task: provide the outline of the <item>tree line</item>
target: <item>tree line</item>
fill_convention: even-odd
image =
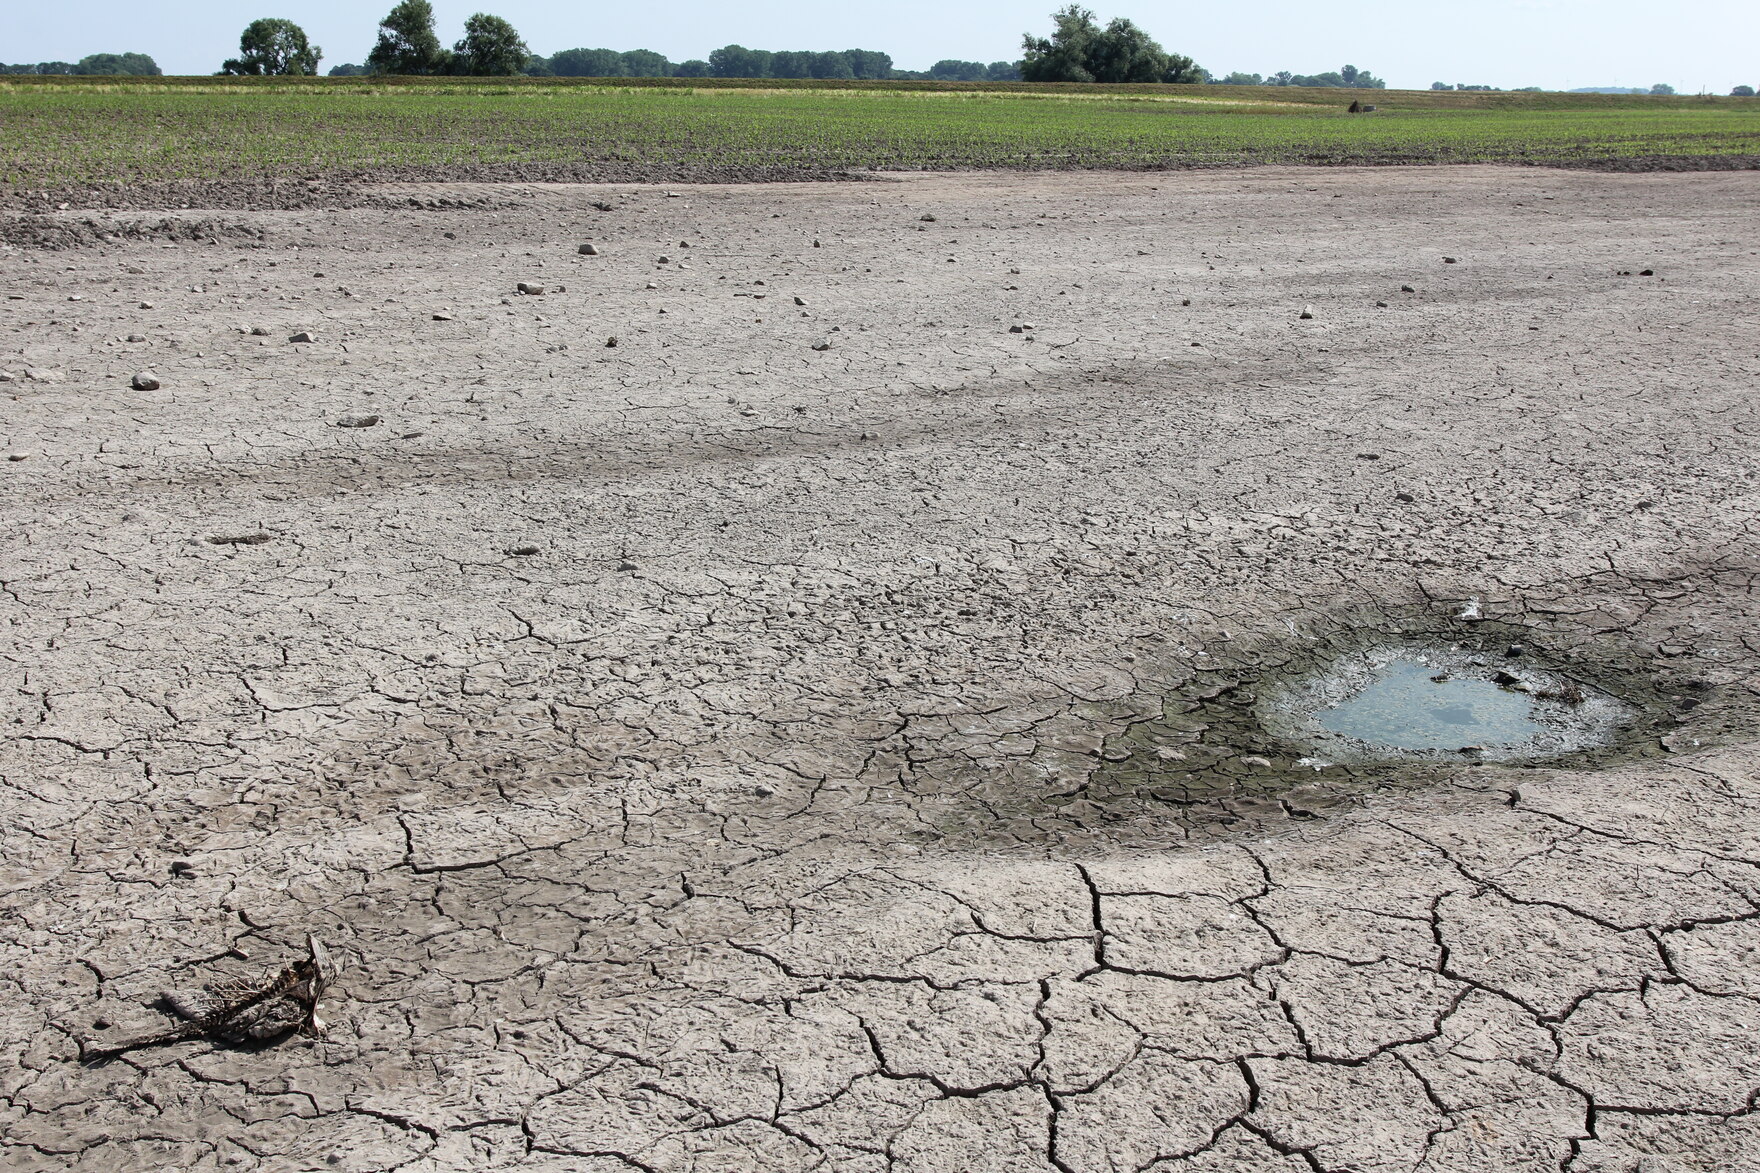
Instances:
[[[76,62],[53,61],[30,64],[0,64],[0,74],[11,75],[133,76],[162,76],[162,71],[150,55],[137,53],[102,53],[89,55]]]

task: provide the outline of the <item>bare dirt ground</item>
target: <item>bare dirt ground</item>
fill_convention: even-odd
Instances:
[[[1643,1171],[1760,1169],[1760,745],[1755,739],[1760,175],[1621,175],[1465,168],[910,177],[869,183],[678,188],[488,185],[397,189],[424,206],[262,212],[62,213],[99,226],[0,251],[5,744],[0,762],[0,1162],[11,1169],[725,1171]],[[1674,730],[1599,768],[1452,766],[1377,783],[1253,784],[1289,763],[1250,743],[1204,796],[1117,783],[1147,751],[1177,763],[1170,694],[1297,653],[1308,623],[1456,613],[1468,599],[1554,655],[1654,680]],[[279,967],[311,931],[341,957],[325,1038],[252,1049],[196,1040],[82,1065],[80,1043],[158,1028],[157,992]]]

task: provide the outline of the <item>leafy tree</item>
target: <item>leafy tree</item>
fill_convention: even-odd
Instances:
[[[162,76],[162,71],[150,56],[138,53],[102,54],[87,55],[74,65],[58,62],[41,63],[38,67],[38,73],[68,73],[76,75],[101,76]]]
[[[512,76],[522,73],[532,53],[509,21],[498,16],[476,12],[465,21],[463,38],[454,45],[450,72],[467,76]]]
[[[278,18],[260,18],[247,25],[240,37],[240,56],[224,62],[220,73],[230,75],[281,75],[302,76],[315,75],[322,55],[321,49],[310,45],[303,29],[292,21]]]
[[[891,56],[883,52],[858,49],[848,49],[843,54],[849,62],[853,77],[860,79],[886,79],[893,75],[893,64]]]
[[[994,82],[1017,81],[1021,79],[1020,63],[1011,61],[997,61],[991,63],[987,66],[985,80]]]
[[[1453,85],[1436,81],[1431,84],[1430,89],[1433,91],[1451,91],[1454,89]]]
[[[673,76],[687,78],[707,77],[711,75],[709,61],[698,59],[691,59],[679,63],[674,67]]]
[[[622,57],[626,76],[637,77],[661,77],[672,76],[674,66],[667,58],[655,51],[642,49],[623,52]]]
[[[813,53],[798,51],[778,51],[771,54],[769,64],[769,76],[775,78],[808,78],[812,76],[811,70]]]
[[[1222,79],[1220,84],[1235,85],[1259,85],[1264,84],[1264,78],[1259,74],[1236,71],[1232,72]]]
[[[372,72],[380,74],[422,75],[448,72],[450,61],[435,32],[433,11],[430,0],[401,0],[380,23],[377,43],[368,55],[367,64]]]
[[[1210,73],[1188,56],[1177,54],[1167,54],[1167,67],[1159,81],[1171,84],[1201,84],[1212,81]]]
[[[1736,85],[1731,92],[1731,96],[1742,97],[1752,97],[1756,95],[1756,91],[1754,87],[1745,85]]]
[[[1674,87],[1665,83],[1656,83],[1650,87],[1649,93],[1656,96],[1673,95],[1676,91]]]
[[[843,52],[835,51],[809,53],[809,75],[816,79],[844,80],[853,79],[855,75],[848,59]]]
[[[542,77],[555,77],[554,71],[551,69],[549,59],[535,53],[528,57],[522,72],[527,76]]]
[[[577,48],[558,52],[549,59],[548,64],[553,74],[559,76],[624,77],[626,67],[623,54],[613,50],[602,48],[593,49]]]
[[[933,64],[929,71],[930,77],[937,80],[954,81],[973,81],[986,80],[988,69],[982,62],[951,59],[944,59]]]
[[[762,78],[770,76],[771,52],[762,50],[752,50],[736,44],[732,44],[711,52],[708,61],[713,75],[717,77]]]
[[[333,67],[328,72],[329,77],[355,77],[368,75],[369,71],[367,67],[357,64],[345,63]]]
[[[1138,83],[1161,81],[1168,68],[1168,54],[1146,32],[1126,18],[1114,18],[1100,34],[1092,38],[1086,64],[1095,81],[1109,83]]]
[[[1023,34],[1022,79],[1031,82],[1087,82],[1095,80],[1087,65],[1095,43],[1101,34],[1092,11],[1071,3],[1051,15],[1055,26],[1051,38],[1037,38],[1030,34]]]

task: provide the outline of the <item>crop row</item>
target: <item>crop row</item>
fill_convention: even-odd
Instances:
[[[17,189],[58,189],[98,183],[359,176],[389,171],[529,164],[619,168],[632,178],[645,168],[730,173],[757,168],[818,170],[1062,167],[1135,168],[1246,162],[1516,161],[1577,164],[1648,158],[1760,157],[1760,104],[1582,109],[1390,109],[1355,117],[1333,108],[1251,101],[1146,100],[1140,95],[1027,96],[1007,93],[576,87],[446,90],[422,88],[180,88],[0,87],[0,178]]]

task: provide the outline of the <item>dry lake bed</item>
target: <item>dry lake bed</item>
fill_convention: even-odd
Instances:
[[[1632,174],[1433,167],[925,176],[776,186],[400,185],[329,210],[58,212],[13,222],[0,256],[0,659],[7,735],[0,753],[0,1161],[7,1169],[541,1171],[1677,1173],[1760,1169],[1760,173]],[[311,934],[336,958],[322,1037],[97,1050],[172,1023],[160,994],[275,973]]]

